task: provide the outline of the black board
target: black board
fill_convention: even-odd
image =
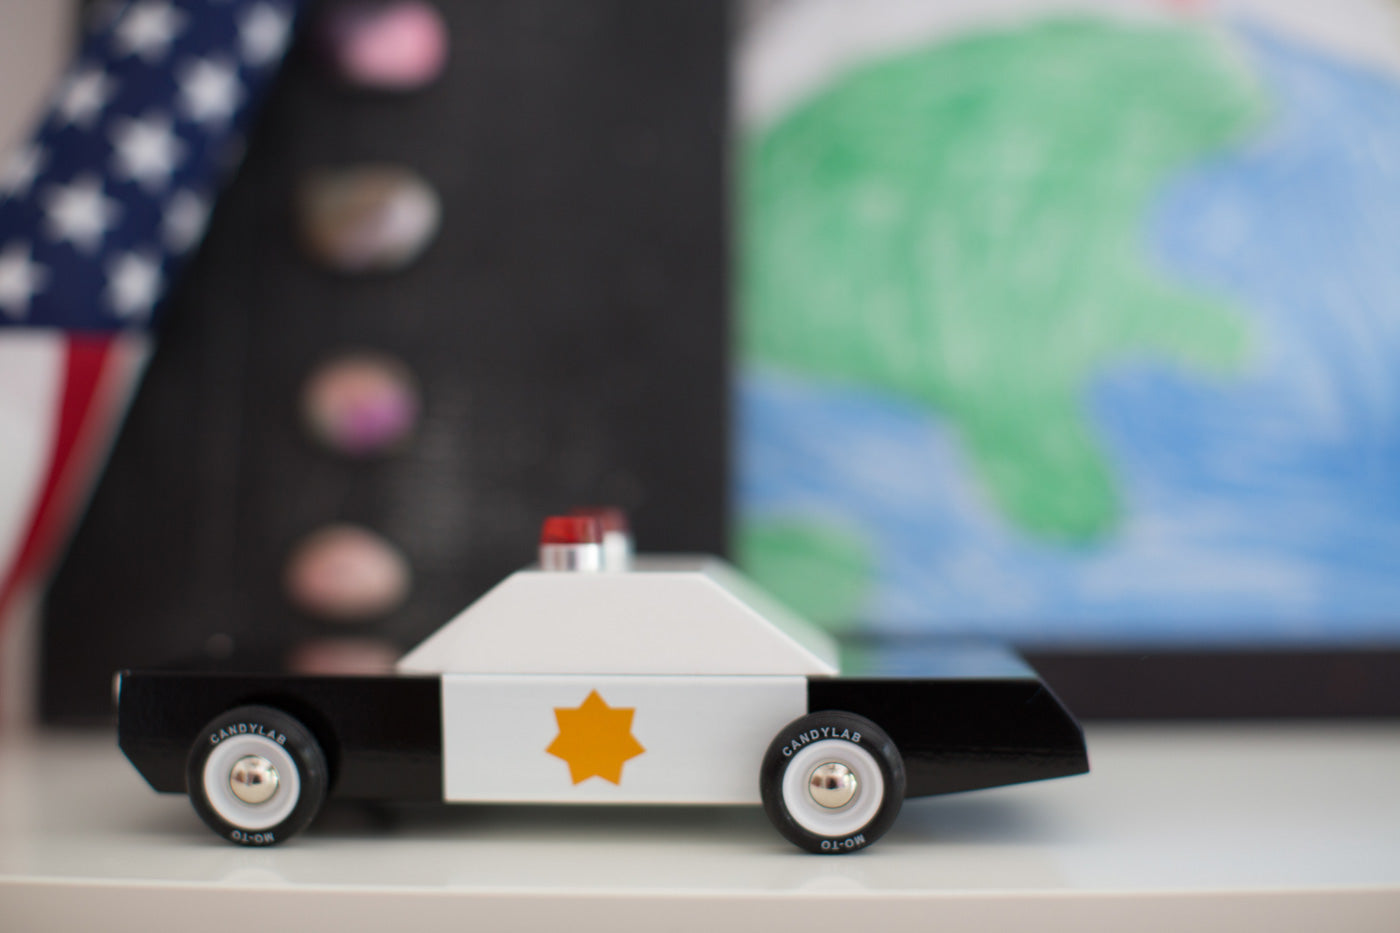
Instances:
[[[285,647],[304,638],[366,633],[407,648],[532,556],[541,518],[575,504],[611,503],[628,508],[639,540],[651,550],[724,550],[727,444],[725,166],[728,31],[725,5],[695,2],[474,0],[440,5],[450,29],[451,61],[443,80],[421,92],[392,97],[349,90],[328,79],[305,40],[295,48],[250,140],[246,161],[217,206],[207,240],[173,297],[156,350],[104,475],[48,594],[42,643],[41,713],[48,722],[93,721],[111,716],[111,674],[119,668],[232,651],[229,663],[275,668]],[[402,273],[354,278],[323,271],[304,258],[291,229],[294,185],[312,167],[365,162],[405,163],[427,177],[444,199],[443,229],[425,256]],[[399,455],[368,463],[341,459],[308,439],[296,407],[301,384],[317,363],[343,350],[376,349],[405,360],[421,384],[425,410],[414,443]],[[281,589],[284,560],[300,537],[334,520],[360,523],[400,546],[412,563],[415,587],[403,609],[354,630],[308,617],[290,606]]]

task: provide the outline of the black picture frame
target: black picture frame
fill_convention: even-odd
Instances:
[[[1026,650],[1025,658],[1076,714],[1087,719],[1131,719],[1390,718],[1400,716],[1400,647],[1352,648],[1319,646],[1307,648],[1269,649],[1238,647],[1217,650],[1165,648],[1129,650],[1083,648],[1070,651]]]

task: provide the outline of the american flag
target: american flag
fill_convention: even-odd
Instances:
[[[39,576],[62,541],[138,378],[167,289],[203,236],[212,204],[241,156],[248,124],[284,58],[300,0],[139,0],[98,6],[74,63],[66,72],[33,138],[12,156],[0,180],[0,621],[16,592]]]

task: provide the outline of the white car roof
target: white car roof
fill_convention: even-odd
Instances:
[[[838,671],[836,646],[830,636],[789,612],[721,560],[707,557],[639,557],[631,570],[612,572],[547,572],[532,568],[512,574],[398,661],[402,673],[829,675]]]

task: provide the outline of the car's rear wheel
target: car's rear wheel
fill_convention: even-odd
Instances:
[[[311,732],[292,716],[267,706],[244,706],[227,711],[208,722],[194,742],[187,761],[186,786],[195,811],[218,834],[240,845],[264,846],[282,842],[306,827],[318,814],[327,794],[328,772],[325,756]]]
[[[846,712],[824,711],[809,714],[791,722],[775,736],[766,753],[760,775],[760,789],[765,810],[778,831],[791,842],[813,853],[842,854],[862,849],[879,839],[892,825],[904,800],[905,780],[902,758],[890,737],[868,718]]]

